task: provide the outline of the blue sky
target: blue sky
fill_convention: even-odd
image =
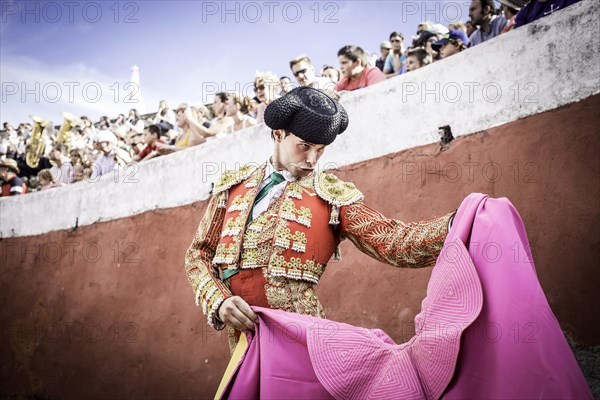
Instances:
[[[166,99],[172,108],[182,102],[210,102],[216,89],[253,93],[249,88],[256,70],[291,76],[287,61],[302,53],[309,54],[318,70],[324,64],[337,65],[336,51],[345,44],[356,44],[368,51],[378,52],[379,42],[387,40],[391,31],[400,30],[409,41],[420,21],[429,20],[445,25],[455,20],[467,21],[469,1],[230,1],[10,1],[2,0],[0,28],[0,76],[2,83],[0,120],[15,123],[28,120],[28,114],[35,114],[58,123],[62,122],[61,111],[88,116],[95,120],[102,115],[114,116],[131,108],[154,111],[160,99]],[[130,67],[139,65],[144,104],[127,103],[126,95],[133,90],[125,86],[130,79]]]

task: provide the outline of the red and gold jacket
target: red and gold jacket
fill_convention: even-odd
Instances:
[[[238,171],[227,171],[215,185],[208,207],[185,258],[186,272],[195,294],[196,304],[201,305],[210,325],[220,330],[224,325],[216,318],[216,310],[225,299],[232,296],[227,285],[221,278],[222,269],[266,268],[268,277],[284,282],[304,284],[304,291],[318,282],[331,258],[338,255],[337,248],[342,239],[348,238],[363,252],[378,260],[395,266],[416,268],[433,265],[446,238],[450,214],[417,223],[407,223],[387,218],[362,203],[363,195],[352,183],[345,182],[328,173],[316,173],[294,182],[288,182],[282,195],[272,203],[268,210],[249,222],[249,215],[260,185],[264,177],[266,164],[258,165],[242,166]],[[284,295],[281,306],[272,300],[274,308],[286,309]],[[323,315],[311,309],[303,313]]]

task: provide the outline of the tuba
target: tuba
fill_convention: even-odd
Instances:
[[[67,112],[61,112],[64,119],[63,123],[57,135],[56,143],[66,145],[69,151],[71,147],[71,134],[73,129],[78,125],[82,125],[82,121],[75,117],[74,115]]]
[[[45,150],[45,141],[42,135],[44,128],[48,123],[48,121],[44,120],[39,117],[30,115],[30,117],[34,122],[31,137],[31,141],[27,150],[26,155],[26,164],[31,168],[37,168],[40,158],[44,154]]]

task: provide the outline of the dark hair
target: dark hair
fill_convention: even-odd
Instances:
[[[407,57],[411,56],[416,57],[421,65],[422,66],[428,65],[432,63],[433,61],[431,54],[430,54],[423,48],[419,47],[419,48],[412,49],[407,52]]]
[[[393,37],[397,36],[400,37],[403,42],[404,40],[404,38],[402,33],[401,32],[397,32],[395,31],[391,33],[389,37],[390,41]]]
[[[161,135],[162,137],[162,130],[160,126],[155,124],[148,126],[148,130],[151,134],[155,134],[159,139]]]
[[[413,47],[417,48],[418,47],[425,47],[429,39],[433,37],[437,37],[439,40],[439,35],[432,31],[427,30],[423,30],[419,35],[413,42]]]
[[[360,59],[362,66],[367,64],[366,60],[366,56],[364,51],[361,47],[353,45],[346,45],[339,50],[337,54],[339,58],[339,56],[343,56],[349,59],[353,62]]]
[[[284,138],[290,135],[291,132],[289,132],[286,130],[284,130]],[[271,137],[274,141],[275,139],[274,134],[274,130],[272,130],[271,133]]]
[[[337,80],[339,81],[341,77],[340,76],[340,71],[336,68],[332,66],[328,65],[325,65],[322,70],[321,74],[325,74],[323,73],[328,70],[334,70],[337,76]]]
[[[495,15],[497,14],[497,10],[494,0],[478,0],[480,1],[481,9],[482,13],[483,13],[486,6],[489,6],[491,15]]]
[[[278,79],[281,81],[283,79],[287,79],[291,81],[290,77],[286,76],[282,76]]]
[[[224,92],[219,92],[215,94],[215,97],[219,97],[222,103],[226,103],[228,98],[228,94]]]

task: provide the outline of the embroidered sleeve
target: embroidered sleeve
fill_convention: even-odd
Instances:
[[[405,223],[401,221],[386,218],[380,213],[368,207],[362,203],[357,203],[341,208],[340,212],[342,237],[347,238],[352,241],[359,250],[377,260],[397,267],[416,268],[433,266],[443,246],[444,241],[447,235],[449,219],[453,213],[449,213],[442,216],[414,223]]]
[[[220,196],[212,196],[210,200],[205,214],[198,228],[193,241],[185,255],[185,267],[187,276],[195,295],[196,306],[201,304],[204,313],[208,319],[208,324],[218,330],[224,329],[224,324],[217,317],[216,312],[223,301],[232,295],[219,276],[218,270],[211,264],[219,240],[225,213],[225,209],[218,206]]]

